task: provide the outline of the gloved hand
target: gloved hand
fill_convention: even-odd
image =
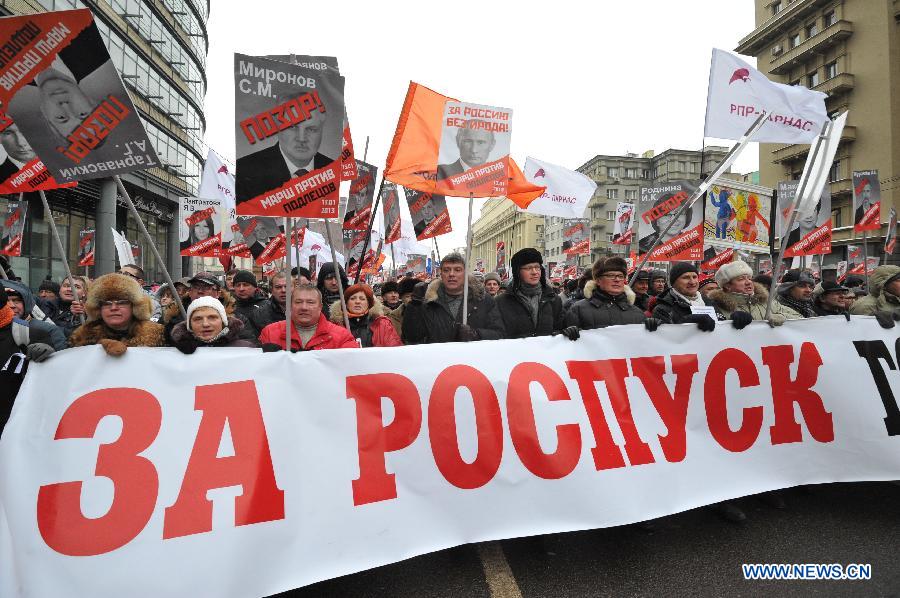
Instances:
[[[193,354],[195,351],[198,345],[189,335],[185,335],[180,341],[173,343],[176,349],[177,349],[184,354]]]
[[[881,326],[886,329],[895,328],[895,320],[899,320],[898,315],[892,312],[881,311],[874,314],[876,319]]]
[[[699,330],[706,332],[710,332],[714,331],[716,324],[714,320],[707,314],[691,314],[684,319],[683,322],[697,324]]]
[[[467,342],[478,340],[479,337],[477,331],[469,325],[464,325],[460,324],[457,329],[456,341]]]
[[[125,353],[127,349],[127,345],[121,341],[110,339],[102,339],[98,342],[109,356],[116,357],[120,356]]]
[[[32,343],[27,346],[26,351],[26,355],[29,360],[39,363],[48,359],[56,350],[51,346],[43,343]]]
[[[742,311],[734,311],[731,317],[734,328],[738,330],[742,330],[753,321],[752,317],[749,313]]]
[[[416,284],[413,291],[411,298],[411,302],[421,304],[424,300],[424,299],[428,285],[429,284],[423,281]]]
[[[644,322],[645,327],[647,331],[654,332],[657,330],[659,326],[662,322],[658,319],[652,317],[648,317]]]
[[[571,326],[555,331],[551,333],[551,336],[562,335],[572,341],[578,340],[580,337],[580,332],[577,326]]]
[[[262,349],[264,353],[273,352],[277,352],[283,350],[283,348],[281,345],[274,343],[262,343]]]
[[[774,327],[783,325],[786,320],[786,318],[783,314],[771,313],[768,322],[770,327]]]

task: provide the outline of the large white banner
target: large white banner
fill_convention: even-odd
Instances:
[[[170,349],[131,349],[121,358],[109,358],[99,346],[68,350],[30,368],[0,444],[0,596],[263,596],[464,543],[626,524],[777,488],[837,481],[888,480],[900,478],[900,373],[894,369],[896,330],[884,330],[870,317],[791,321],[775,330],[760,321],[739,332],[726,323],[705,334],[692,325],[667,325],[653,334],[636,325],[585,332],[577,343],[559,337],[391,348],[351,349],[292,354],[243,349],[201,349],[189,357]]]
[[[710,71],[705,128],[705,137],[739,140],[763,110],[770,112],[766,123],[751,137],[751,141],[774,143],[811,143],[820,132],[828,118],[825,103],[826,94],[797,85],[789,85],[772,82],[762,73],[733,54],[713,48]]]
[[[529,204],[527,209],[518,209],[532,214],[561,217],[567,219],[578,219],[583,217],[589,203],[598,185],[584,174],[553,164],[527,156],[523,171],[527,180],[536,185],[545,186],[546,189],[542,195]]]

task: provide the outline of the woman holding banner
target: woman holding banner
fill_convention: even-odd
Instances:
[[[243,347],[254,348],[260,346],[256,341],[240,337],[245,323],[236,317],[227,315],[225,307],[220,300],[209,296],[204,296],[192,301],[189,305],[187,311],[187,320],[177,323],[171,331],[172,345],[184,354],[193,354],[198,347]]]
[[[373,290],[369,285],[360,283],[350,286],[345,290],[344,295],[349,314],[350,332],[363,348],[372,347],[380,347],[403,346],[402,342],[390,320],[385,316],[382,304],[376,300]],[[332,322],[340,326],[344,324],[341,302],[337,300],[331,304],[329,316]]]

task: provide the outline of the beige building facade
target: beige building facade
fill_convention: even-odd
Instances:
[[[486,273],[497,270],[497,242],[505,242],[505,261],[508,267],[509,260],[514,253],[523,248],[532,247],[544,251],[544,218],[519,211],[514,203],[506,199],[487,199],[479,217],[472,225],[473,236],[470,269],[474,269],[481,259]]]

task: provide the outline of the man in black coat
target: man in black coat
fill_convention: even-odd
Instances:
[[[318,111],[313,111],[307,119],[296,125],[283,130],[277,134],[278,142],[274,145],[237,159],[236,184],[236,199],[238,203],[248,201],[282,186],[290,180],[327,166],[335,160],[319,152],[325,126],[326,116]]]
[[[823,281],[815,287],[812,294],[813,298],[813,308],[817,316],[840,315],[847,317],[848,313],[847,308],[843,301],[843,296],[848,292],[848,288],[833,281]]]
[[[502,318],[494,300],[485,291],[475,277],[470,276],[467,312],[467,324],[462,324],[463,285],[466,274],[465,259],[458,253],[450,253],[440,263],[440,278],[430,283],[421,302],[415,299],[406,306],[402,326],[402,337],[405,344],[424,344],[460,341],[489,340],[505,338],[505,331]]]
[[[259,304],[251,313],[250,322],[253,328],[260,331],[270,324],[277,321],[286,321],[286,309],[287,273],[283,270],[273,275],[270,281],[270,286],[271,296]]]
[[[512,257],[510,263],[513,278],[507,292],[496,296],[495,301],[502,317],[507,338],[522,338],[536,336],[545,336],[557,333],[563,333],[573,340],[578,338],[578,327],[565,328],[564,323],[564,315],[561,298],[546,281],[541,252],[533,248],[525,248],[515,253]]]
[[[233,292],[236,301],[235,305],[234,314],[240,317],[250,329],[253,335],[257,339],[262,329],[257,329],[254,320],[254,313],[258,310],[258,306],[266,302],[266,298],[261,296],[257,293],[258,285],[256,278],[252,272],[245,270],[237,270],[234,274],[232,282]]]
[[[703,331],[712,331],[715,327],[715,320],[707,315],[693,313],[692,307],[703,308],[714,306],[712,302],[699,292],[699,269],[694,265],[687,262],[675,262],[671,268],[669,278],[669,286],[658,298],[652,313],[653,317],[663,323],[679,324],[684,323],[695,323]],[[716,320],[725,320],[724,316],[717,314]]]
[[[576,326],[582,330],[586,330],[616,325],[644,323],[651,332],[656,329],[658,322],[652,318],[648,319],[640,308],[633,305],[634,295],[626,285],[626,280],[628,267],[625,259],[614,257],[599,258],[592,267],[593,280],[586,284],[584,290],[585,298],[578,301],[567,311],[565,322],[567,326]]]

